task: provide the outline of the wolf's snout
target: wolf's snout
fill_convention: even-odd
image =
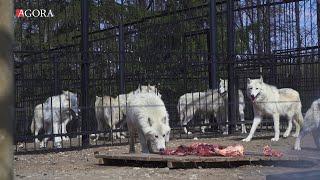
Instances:
[[[159,150],[160,152],[164,152],[166,150],[164,148],[160,148]]]
[[[253,95],[251,95],[251,100],[254,101],[255,100],[255,96]]]

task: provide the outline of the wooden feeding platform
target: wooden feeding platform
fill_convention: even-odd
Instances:
[[[271,165],[274,163],[289,163],[296,162],[296,163],[300,160],[297,156],[293,156],[285,155],[281,157],[268,157],[258,153],[250,152],[245,153],[245,155],[241,157],[232,157],[212,156],[208,157],[188,155],[188,156],[165,155],[153,154],[136,154],[122,153],[124,154],[116,153],[109,153],[95,152],[95,158],[99,159],[99,164],[103,165],[118,166],[132,166],[155,167],[160,167],[177,168],[200,167],[235,167],[243,165],[257,164],[266,165]]]

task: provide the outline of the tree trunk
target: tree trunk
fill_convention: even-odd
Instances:
[[[13,110],[14,110],[13,101],[13,76],[11,55],[13,35],[13,1],[4,0],[0,0],[0,13],[1,11],[0,20],[0,83],[0,145],[0,175],[1,179],[12,179],[12,161],[13,161],[11,149],[12,149],[12,141],[13,143],[12,134]]]

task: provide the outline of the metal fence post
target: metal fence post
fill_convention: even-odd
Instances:
[[[234,26],[234,18],[233,11],[234,7],[233,0],[228,0],[227,3],[227,52],[228,72],[228,117],[230,125],[229,126],[229,132],[230,134],[234,133],[235,129],[236,114],[235,97],[235,90],[234,61],[233,63],[235,53]]]
[[[89,20],[89,1],[85,0],[81,0],[81,58],[82,62],[81,67],[81,106],[80,104],[82,115],[82,132],[87,132],[88,128],[89,103],[88,98],[89,92],[88,94],[89,76],[89,64],[88,47],[89,49],[88,42]],[[89,145],[89,135],[87,134],[83,134],[82,137],[82,146],[86,146]]]
[[[217,41],[216,36],[217,38],[217,30],[216,11],[216,0],[211,0],[210,3],[210,40],[209,38],[210,44],[210,50],[209,48],[210,54],[210,69],[209,73],[210,75],[209,80],[210,78],[209,85],[211,89],[216,89],[217,87],[217,57],[216,55],[217,51],[217,47],[216,45]]]
[[[125,93],[125,56],[124,39],[123,22],[123,16],[122,12],[123,8],[123,0],[121,0],[121,9],[120,16],[119,33],[119,60],[120,64],[119,68],[120,70],[120,93],[123,94]]]
[[[317,1],[317,31],[318,45],[318,50],[319,52],[320,44],[320,39],[319,41],[320,37],[320,1]]]
[[[59,69],[58,64],[58,60],[56,56],[52,57],[55,59],[53,61],[54,65],[54,69],[53,67],[54,71],[54,93],[52,94],[56,95],[59,94],[60,91],[58,90],[61,88],[58,88],[59,84],[59,78],[58,67]]]

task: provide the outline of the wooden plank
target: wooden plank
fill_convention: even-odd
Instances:
[[[267,157],[262,155],[256,154],[252,154],[246,155],[242,157],[229,157],[213,156],[209,157],[191,156],[173,156],[154,154],[132,154],[126,153],[122,154],[114,153],[95,153],[95,158],[107,160],[126,160],[144,162],[163,162],[167,163],[169,168],[169,166],[174,166],[171,164],[178,163],[208,163],[231,162],[248,162],[250,163],[254,161],[268,161],[291,160],[299,160],[299,158],[295,156],[292,156],[286,155],[280,158],[278,157]]]

